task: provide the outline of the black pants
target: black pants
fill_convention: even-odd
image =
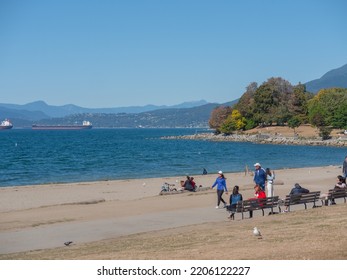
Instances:
[[[222,196],[224,192],[224,190],[217,190],[217,206],[219,206],[221,201],[222,202],[225,204],[227,203],[223,200]]]

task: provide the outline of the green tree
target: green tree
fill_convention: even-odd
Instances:
[[[298,85],[294,87],[294,89],[292,97],[288,105],[289,110],[293,116],[299,116],[300,118],[303,123],[307,123],[308,121],[307,114],[308,116],[308,101],[314,97],[315,96],[311,93],[306,92],[306,86],[300,83]]]
[[[319,126],[319,134],[322,138],[322,140],[326,140],[331,138],[330,133],[331,135],[332,128],[330,127],[325,126],[321,126],[320,128]]]
[[[271,78],[258,87],[249,87],[253,90],[248,90],[240,99],[240,101],[235,108],[239,109],[242,115],[248,119],[252,119],[256,123],[260,125],[270,125],[274,124],[280,125],[284,125],[293,114],[290,109],[292,106],[288,106],[293,95],[293,86],[287,81],[281,78]],[[248,101],[248,109],[245,109],[245,101]]]
[[[302,122],[299,116],[296,116],[292,117],[292,118],[288,120],[288,126],[294,130],[294,137],[296,133],[295,132],[295,128],[299,127],[300,126]]]
[[[309,122],[317,127],[322,126],[331,126],[335,128],[345,128],[347,123],[347,89],[337,88],[332,88],[328,89],[324,89],[320,90],[316,96],[311,99],[308,103],[308,114]]]

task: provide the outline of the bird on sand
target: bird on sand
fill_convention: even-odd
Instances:
[[[65,244],[63,245],[67,246],[69,246],[74,242],[72,241],[67,241],[63,243]]]
[[[253,231],[253,235],[258,237],[258,239],[262,239],[262,236],[260,232],[257,228],[258,227],[254,227]]]

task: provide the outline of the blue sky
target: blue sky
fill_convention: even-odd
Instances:
[[[328,71],[342,66],[347,63],[347,0],[312,1],[228,0],[126,0],[121,1],[99,0],[55,0],[0,0],[0,103],[24,104],[41,99],[51,105],[73,104],[90,108],[114,107],[151,104],[158,105],[172,105],[188,101],[204,99],[210,102],[224,103],[239,98],[251,82],[262,83],[271,77],[282,77],[294,85],[318,78]]]

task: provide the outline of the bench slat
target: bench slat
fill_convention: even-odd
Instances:
[[[284,202],[284,205],[288,207],[288,210],[290,210],[290,206],[293,205],[299,204],[303,204],[305,205],[305,209],[307,209],[307,203],[312,203],[315,205],[312,207],[316,207],[315,202],[319,200],[320,194],[322,192],[318,191],[314,191],[316,192],[311,192],[302,194],[286,195]]]
[[[328,191],[328,195],[326,199],[331,201],[339,198],[343,198],[345,203],[346,203],[347,193],[347,188],[342,188],[344,189],[331,189]]]
[[[242,213],[242,220],[243,218],[243,213],[246,212],[257,210],[262,210],[264,217],[264,209],[272,208],[271,209],[272,214],[273,212],[273,208],[277,206],[278,206],[279,197],[277,196],[273,196],[275,197],[270,197],[263,199],[251,199],[240,201],[238,202],[234,211],[231,211],[237,213]]]

